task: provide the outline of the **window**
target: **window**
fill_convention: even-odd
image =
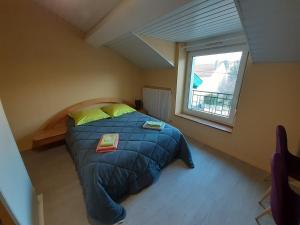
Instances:
[[[203,118],[209,120],[229,125],[233,124],[237,104],[243,76],[247,58],[248,52],[245,46],[233,46],[229,47],[225,47],[208,50],[198,51],[188,53],[188,62],[185,93],[184,104],[184,113]]]

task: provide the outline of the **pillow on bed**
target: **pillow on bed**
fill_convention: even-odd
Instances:
[[[112,105],[108,105],[101,108],[103,111],[112,117],[117,117],[127,113],[135,112],[136,110],[133,108],[125,104],[110,104]]]
[[[109,118],[110,116],[104,112],[99,108],[91,108],[93,109],[88,109],[80,111],[69,113],[69,116],[74,119],[76,126],[78,125],[82,125],[90,122],[98,120],[103,119]]]

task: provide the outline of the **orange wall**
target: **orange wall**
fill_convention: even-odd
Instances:
[[[295,153],[300,153],[300,64],[289,64],[285,63],[275,64],[252,64],[250,59],[247,66],[241,91],[234,129],[232,133],[228,133],[187,120],[173,115],[172,123],[180,129],[186,134],[198,140],[203,143],[249,163],[262,169],[269,170],[269,164],[275,144],[275,128],[277,124],[282,124],[287,128],[290,149]],[[175,94],[177,74],[175,69],[171,70],[149,71],[144,71],[144,83],[147,85],[153,85],[172,88]]]
[[[27,0],[2,0],[0,6],[0,95],[14,134],[20,148],[25,149],[31,148],[31,142],[32,134],[50,117],[60,110],[74,103],[87,99],[98,97],[120,97],[130,101],[140,96],[141,84],[140,70],[128,61],[106,48],[95,49],[86,44],[83,39],[83,34],[56,16],[41,8],[31,1]]]

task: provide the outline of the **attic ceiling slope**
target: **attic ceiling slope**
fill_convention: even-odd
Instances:
[[[110,14],[90,32],[89,33],[86,38],[87,42],[96,47],[98,47],[111,41],[123,35],[133,32],[158,18],[163,16],[190,2],[202,2],[206,0],[162,0],[127,0],[121,2],[117,7],[112,10]]]
[[[157,49],[146,41],[152,38],[159,41],[168,43],[168,46],[174,46],[175,53],[175,42],[189,42],[195,40],[210,38],[226,34],[238,33],[243,31],[238,12],[236,8],[234,0],[192,0],[188,1],[168,0],[161,1],[155,0],[150,1],[146,0],[129,0],[118,5],[87,37],[86,41],[97,48],[103,44],[111,48],[137,65],[142,68],[150,69],[159,68],[168,68],[174,65],[174,61],[168,60],[174,56],[167,57],[163,54],[162,49]],[[172,53],[169,48],[168,53]]]
[[[300,62],[300,46],[299,42],[300,38],[300,1],[296,0],[235,0],[243,25],[248,41],[253,62],[259,63],[274,62]]]
[[[50,10],[52,12],[63,18],[67,21],[81,30],[85,32],[89,30],[94,26],[102,19],[115,7],[123,0],[33,0]]]

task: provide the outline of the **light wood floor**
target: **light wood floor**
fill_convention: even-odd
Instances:
[[[192,153],[195,164],[195,169],[188,169],[179,159],[162,171],[161,176],[157,182],[140,193],[129,197],[121,204],[127,209],[127,215],[124,225],[251,225],[256,224],[254,217],[263,209],[257,204],[258,200],[270,184],[263,179],[268,175],[262,171],[219,152],[206,147],[192,141]],[[78,178],[72,161],[64,145],[44,151],[30,151],[23,153],[23,157],[30,174],[32,181],[38,192],[42,192],[44,196],[45,225],[88,225],[82,193]],[[270,215],[261,220],[261,225],[273,225],[274,223]]]

